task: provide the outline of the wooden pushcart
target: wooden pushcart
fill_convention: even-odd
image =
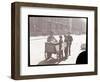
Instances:
[[[55,54],[56,54],[56,58],[60,59],[59,58],[60,52],[59,47],[59,43],[54,43],[56,44],[46,42],[45,45],[45,58],[49,57],[48,56],[48,53]],[[62,49],[61,50],[63,51],[67,45],[64,41],[62,44]]]
[[[60,45],[56,44],[46,42],[45,45],[45,58],[47,58],[48,54],[49,53],[58,55],[57,45],[58,46]]]

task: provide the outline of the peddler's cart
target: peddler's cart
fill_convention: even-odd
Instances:
[[[45,45],[45,58],[47,58],[48,54],[48,53],[55,54],[56,54],[57,59],[59,56],[59,43],[54,43],[46,42]],[[60,50],[64,50],[67,45],[66,42],[63,42],[62,45],[62,49]]]
[[[51,43],[47,42],[45,44],[45,58],[47,58],[48,54],[49,53],[58,55],[58,51],[59,53],[57,46],[59,46],[59,44],[57,43],[53,44],[55,43]]]

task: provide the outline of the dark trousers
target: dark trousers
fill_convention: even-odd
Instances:
[[[64,51],[65,55],[65,58],[69,57],[68,56],[68,47],[69,46],[65,47]]]
[[[59,50],[58,59],[62,59],[63,57],[63,50]]]

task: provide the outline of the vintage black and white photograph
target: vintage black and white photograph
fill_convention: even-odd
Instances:
[[[29,48],[28,53],[29,51],[28,58],[28,66],[35,66],[35,65],[39,66],[56,65],[65,65],[88,64],[87,43],[87,34],[88,22],[87,24],[88,18],[84,17],[79,17],[55,16],[48,16],[28,15],[28,42]]]
[[[97,52],[97,30],[98,32],[97,25],[97,17],[98,19],[97,12],[97,7],[91,6],[83,6],[73,5],[53,4],[35,3],[19,2],[14,2],[11,7],[12,13],[11,11],[12,16],[11,21],[12,19],[11,30],[11,58],[11,76],[12,78],[17,80],[28,79],[49,78],[56,77],[65,77],[74,76],[93,75],[97,75],[97,64],[98,59]]]

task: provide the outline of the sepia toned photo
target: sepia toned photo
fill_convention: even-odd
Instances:
[[[28,16],[29,32],[29,58],[28,62],[29,66],[40,65],[59,65],[82,64],[87,64],[87,56],[86,41],[87,43],[86,37],[87,19],[88,18],[78,17],[72,17],[48,16],[38,16],[30,15]]]

